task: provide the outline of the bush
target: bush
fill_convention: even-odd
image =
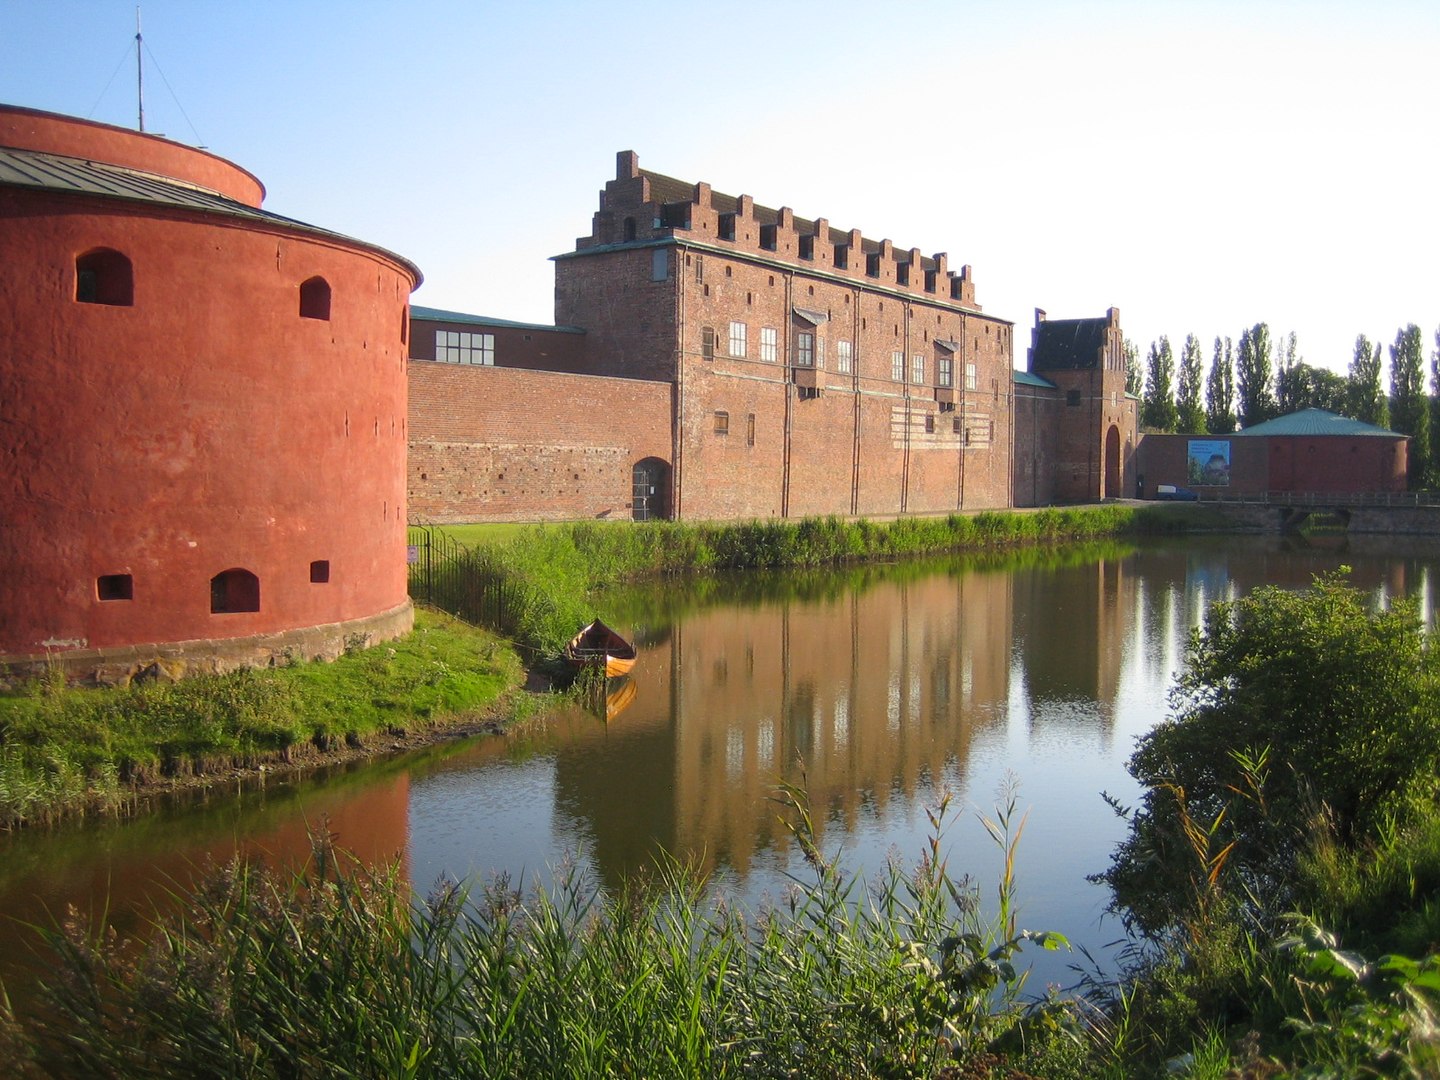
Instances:
[[[1295,900],[1298,859],[1316,837],[1316,821],[1324,821],[1342,848],[1357,849],[1384,829],[1402,828],[1424,816],[1436,793],[1440,746],[1440,655],[1425,636],[1413,601],[1394,600],[1382,608],[1348,585],[1344,568],[1299,593],[1266,586],[1239,600],[1215,604],[1189,644],[1185,668],[1171,699],[1176,713],[1144,736],[1128,767],[1147,790],[1105,878],[1114,887],[1116,903],[1138,928],[1153,935],[1175,925],[1195,896],[1197,868],[1209,889],[1226,886],[1256,914],[1272,916]],[[1209,855],[1194,857],[1201,838]]]

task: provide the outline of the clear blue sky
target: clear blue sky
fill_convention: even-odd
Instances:
[[[1294,329],[1305,361],[1343,371],[1358,332],[1387,341],[1413,320],[1433,348],[1440,310],[1440,9],[1437,0],[1174,2],[728,2],[724,4],[319,0],[145,0],[146,129],[206,147],[256,173],[268,188],[267,208],[388,247],[418,262],[427,277],[414,302],[539,323],[553,318],[553,256],[585,232],[618,149],[637,150],[642,166],[777,206],[974,266],[980,304],[1018,325],[1016,365],[1021,365],[1035,306],[1057,317],[1092,316],[1119,305],[1126,334],[1144,349],[1158,335],[1214,337],[1266,320],[1277,335]],[[133,0],[0,0],[0,101],[134,126]]]

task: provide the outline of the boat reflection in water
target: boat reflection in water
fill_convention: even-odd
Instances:
[[[638,687],[635,681],[628,675],[607,679],[604,700],[604,719],[608,722],[614,720],[634,702],[638,694]]]

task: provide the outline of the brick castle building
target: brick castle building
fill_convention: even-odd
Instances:
[[[1031,374],[1013,372],[1013,323],[982,311],[970,266],[951,269],[946,254],[929,255],[768,207],[640,168],[635,153],[621,152],[590,229],[571,252],[556,256],[556,326],[537,326],[422,308],[412,310],[409,496],[412,516],[438,521],[598,517],[714,519],[927,514],[1120,496],[1137,437],[1135,402],[1124,395],[1124,358],[1117,310],[1102,319],[1036,324]]]

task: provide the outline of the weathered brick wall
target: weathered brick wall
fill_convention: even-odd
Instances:
[[[675,251],[640,247],[574,257],[564,256],[556,260],[555,316],[558,324],[586,329],[589,370],[597,374],[662,381],[674,377],[676,348]],[[652,280],[656,249],[666,258],[666,279]]]
[[[433,361],[436,357],[436,330],[457,331],[470,334],[491,334],[494,338],[494,362],[496,366],[579,373],[591,373],[587,365],[586,334],[574,328],[518,324],[507,325],[497,321],[457,321],[423,318],[412,312],[410,323],[409,358]]]
[[[1124,395],[1124,373],[1100,368],[1070,371],[1045,371],[1043,376],[1057,385],[1055,457],[1053,463],[1053,499],[1062,502],[1087,502],[1102,498],[1133,497],[1135,484],[1135,452],[1138,445],[1138,414],[1135,400]],[[1107,440],[1112,429],[1116,432],[1119,468],[1107,471]]]
[[[1057,456],[1058,430],[1058,413],[1064,402],[1055,390],[1016,383],[1014,400],[1014,506],[1047,506],[1055,501],[1054,469]]]
[[[758,206],[748,196],[728,197],[640,170],[634,154],[620,154],[616,178],[606,184],[590,235],[579,239],[576,252],[557,259],[557,322],[585,326],[597,368],[609,374],[670,378],[678,352],[682,442],[678,463],[680,513],[686,517],[922,512],[1010,505],[1010,384],[1013,326],[980,312],[969,267],[952,273],[944,253],[927,257],[814,221]],[[664,245],[668,282],[652,282],[657,245]],[[802,333],[813,340],[814,367],[798,366]],[[729,419],[725,435],[715,432],[717,412]],[[849,371],[841,370],[842,345],[849,347]],[[966,387],[967,365],[974,365],[974,385]],[[903,357],[897,380],[891,356]]]
[[[1402,492],[1407,490],[1406,466],[1408,445],[1405,439],[1380,436],[1346,437],[1341,436],[1291,437],[1262,437],[1268,444],[1270,489],[1282,491],[1341,493],[1368,492]]]
[[[779,517],[783,511],[784,416],[787,385],[772,372],[772,379],[746,378],[699,368],[688,373],[683,390],[682,452],[678,468],[681,489],[679,515],[690,520]],[[717,429],[717,417],[722,412],[729,425],[725,434]]]
[[[412,360],[409,367],[409,437],[408,498],[411,517],[433,522],[555,520],[630,516],[632,469],[643,458],[671,459],[671,388],[669,384],[495,367],[468,367]]]
[[[1187,487],[1203,495],[1252,494],[1271,492],[1325,493],[1392,492],[1405,491],[1406,441],[1376,436],[1351,437],[1146,435],[1140,444],[1139,467],[1144,476],[1146,498],[1153,497],[1159,483]],[[1231,459],[1227,486],[1210,486],[1191,481],[1188,472],[1188,450],[1191,439],[1229,442]]]

